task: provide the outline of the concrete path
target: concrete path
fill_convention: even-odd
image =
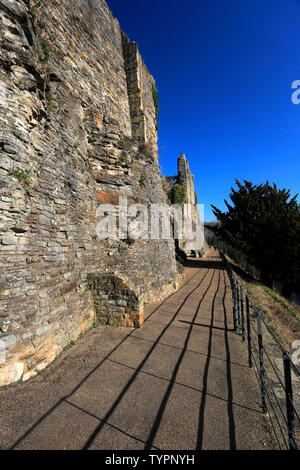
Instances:
[[[191,260],[180,290],[160,304],[146,306],[146,322],[141,330],[131,330],[102,327],[90,332],[42,373],[29,382],[0,389],[0,448],[5,449],[95,449],[116,450],[159,449],[163,450],[240,449],[274,449],[274,442],[268,430],[268,425],[260,410],[258,388],[254,374],[247,366],[247,345],[232,330],[232,297],[228,278],[217,252],[204,260]]]

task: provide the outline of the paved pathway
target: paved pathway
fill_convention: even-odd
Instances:
[[[204,260],[191,260],[180,290],[160,304],[146,306],[146,322],[141,330],[129,330],[104,327],[91,331],[44,372],[26,383],[0,389],[0,448],[35,449],[104,449],[108,450],[145,449],[177,450],[214,449],[273,449],[273,441],[266,427],[266,422],[260,411],[258,390],[254,372],[247,367],[247,346],[232,330],[232,299],[228,277],[216,251]]]

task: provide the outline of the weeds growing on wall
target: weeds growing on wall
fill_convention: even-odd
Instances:
[[[50,57],[51,53],[50,47],[49,46],[46,41],[42,39],[40,42],[42,48],[44,53],[45,59],[45,61],[48,61]]]
[[[32,180],[29,175],[25,173],[21,170],[15,170],[9,174],[15,178],[21,183],[22,183],[26,186],[30,186],[32,184]]]
[[[177,184],[175,184],[173,189],[174,199],[174,204],[176,204],[183,205],[187,203],[187,190],[184,186]]]

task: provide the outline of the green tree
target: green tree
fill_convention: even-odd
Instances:
[[[229,196],[232,202],[231,206],[225,199],[227,212],[223,212],[212,205],[213,211],[221,225],[219,235],[222,239],[241,251],[246,255],[248,262],[253,264],[260,270],[263,282],[273,288],[275,284],[280,285],[284,294],[288,296],[292,288],[300,292],[300,207],[297,201],[297,195],[291,198],[290,191],[285,189],[279,190],[275,183],[271,186],[268,181],[264,184],[256,185],[244,180],[243,185],[236,179],[237,191],[233,187]]]

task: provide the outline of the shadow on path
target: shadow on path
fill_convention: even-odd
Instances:
[[[220,287],[220,272],[219,270],[218,283],[217,288],[214,294],[212,302],[211,315],[211,319],[208,345],[207,358],[204,370],[203,380],[202,395],[200,407],[199,412],[199,421],[198,430],[197,443],[196,450],[202,450],[203,444],[204,423],[204,419],[206,400],[207,395],[208,379],[208,375],[211,357],[213,328],[214,318],[215,301]]]
[[[227,313],[225,304],[226,294],[227,292],[226,279],[224,275],[224,293],[222,301],[223,308],[224,314],[224,334],[226,353],[226,372],[227,378],[228,396],[227,405],[229,424],[229,430],[230,450],[236,450],[236,443],[235,426],[233,408],[233,392],[231,372],[231,359],[229,343],[228,332]]]
[[[223,328],[209,325],[205,324],[195,323],[193,323],[194,326],[198,326],[207,328],[216,330],[227,331],[234,331],[234,329]],[[178,320],[182,323],[189,324],[191,324],[191,322],[189,322],[182,320]]]
[[[49,416],[65,401],[71,397],[84,384],[104,363],[119,347],[125,343],[127,339],[131,337],[139,328],[136,328],[123,338],[93,369],[87,374],[69,394],[64,397],[60,399],[39,419],[19,438],[18,438],[10,448],[10,450],[14,450],[18,445]],[[145,320],[144,324],[171,298],[175,296],[187,286],[191,282],[199,275],[200,271],[198,271],[185,282],[177,291],[172,294],[157,306]],[[201,279],[200,285],[202,281]]]
[[[212,269],[225,270],[225,266],[222,260],[221,261],[219,257],[215,261],[211,259],[210,260],[194,259],[188,258],[184,265],[185,267],[201,269]],[[215,257],[210,257],[213,258]]]
[[[174,314],[172,318],[169,322],[163,329],[154,343],[142,361],[117,398],[114,402],[110,409],[106,414],[102,421],[96,428],[90,436],[83,447],[83,450],[87,450],[91,445],[97,436],[100,432],[106,422],[110,417],[129,389],[133,383],[137,376],[140,371],[147,361],[161,339],[169,327],[174,321],[178,315],[182,308],[193,293],[199,288],[206,277],[209,271],[207,271],[195,288],[192,289],[186,296],[184,300]]]
[[[204,299],[212,284],[215,273],[214,271],[208,286],[201,298],[196,309],[193,319],[191,323],[185,340],[184,345],[178,359],[173,371],[172,376],[160,406],[153,425],[146,443],[145,450],[151,449],[157,432],[159,428],[163,415],[166,406],[174,385],[178,371],[188,347],[189,340],[192,332],[193,324],[199,312],[202,303]]]

